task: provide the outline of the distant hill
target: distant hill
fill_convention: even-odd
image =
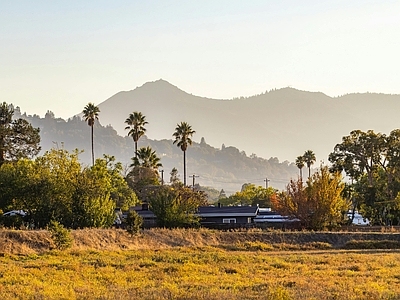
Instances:
[[[379,132],[388,133],[392,130],[399,127],[398,114],[400,107],[400,95],[391,95],[367,93],[361,94],[351,94],[333,98],[319,92],[308,92],[289,88],[267,91],[259,95],[246,98],[237,98],[230,100],[217,100],[192,95],[163,80],[149,82],[131,91],[120,92],[98,105],[101,111],[100,118],[102,124],[111,124],[120,135],[126,135],[124,122],[130,112],[141,111],[148,119],[147,133],[149,138],[158,140],[163,139],[170,139],[177,123],[183,121],[188,122],[196,132],[194,140],[199,141],[203,136],[212,147],[219,147],[223,144],[238,147],[249,155],[253,153],[262,157],[277,157],[281,160],[293,161],[306,150],[311,149],[316,153],[318,164],[321,159],[326,163],[328,155],[343,136],[348,135],[350,131],[355,129],[366,130],[371,129]]]
[[[292,162],[307,150],[313,150],[317,156],[316,168],[322,160],[326,165],[328,155],[343,136],[347,135],[354,129],[366,130],[371,129],[377,132],[388,133],[399,126],[398,113],[400,106],[400,95],[390,95],[369,93],[359,94],[350,94],[334,98],[321,93],[301,91],[291,88],[273,90],[247,98],[237,98],[230,100],[211,99],[192,95],[163,80],[149,82],[131,91],[120,92],[98,105],[100,109],[100,123],[105,125],[95,124],[95,152],[97,157],[101,157],[103,153],[113,155],[125,165],[129,165],[133,152],[133,142],[126,134],[124,121],[132,111],[140,111],[145,115],[148,122],[147,129],[147,137],[140,139],[139,147],[150,145],[161,157],[164,168],[165,179],[169,181],[169,173],[175,166],[182,175],[182,153],[172,142],[172,134],[178,122],[187,121],[196,132],[194,139],[195,143],[188,151],[188,175],[197,174],[196,183],[222,189],[229,193],[240,190],[242,183],[253,183],[264,186],[267,177],[270,185],[282,190],[290,178],[297,178],[298,169]],[[90,160],[90,130],[86,123],[82,121],[78,115],[68,120],[59,119],[49,112],[44,117],[23,115],[35,126],[41,128],[42,146],[44,150],[54,147],[64,147],[69,150],[76,148],[86,151],[81,155],[82,162],[89,164]]]
[[[228,194],[239,191],[244,183],[253,183],[257,185],[265,186],[268,177],[268,185],[281,190],[289,182],[290,178],[297,178],[298,169],[295,165],[288,162],[280,162],[275,156],[268,159],[260,158],[255,155],[247,156],[245,152],[231,146],[217,148],[210,146],[203,137],[199,143],[194,143],[187,151],[187,166],[188,176],[195,174],[195,184],[214,188],[219,191],[223,189]],[[42,152],[54,148],[63,148],[70,151],[76,149],[85,151],[79,155],[83,164],[89,165],[91,161],[90,127],[78,115],[66,121],[55,117],[53,113],[48,112],[43,119],[36,115],[21,115],[20,111],[16,109],[16,117],[22,117],[28,120],[35,127],[40,127]],[[134,155],[134,147],[132,139],[126,136],[122,138],[111,125],[103,126],[96,121],[94,129],[95,152],[96,158],[101,157],[105,154],[112,155],[127,168],[131,163],[131,159]],[[162,160],[165,182],[169,183],[172,168],[177,167],[180,176],[183,176],[183,160],[182,151],[173,143],[172,139],[152,140],[144,136],[139,141],[139,147],[151,146]],[[192,179],[188,178],[187,182],[191,185]]]

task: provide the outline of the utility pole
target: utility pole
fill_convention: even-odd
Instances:
[[[161,185],[164,185],[164,170],[160,170],[161,176]]]
[[[195,178],[200,176],[196,176],[194,173],[191,177],[192,177],[192,181],[193,181],[192,186],[193,192],[194,190],[195,182]]]
[[[267,178],[264,180],[266,184],[266,189],[268,189],[268,182],[271,181]]]

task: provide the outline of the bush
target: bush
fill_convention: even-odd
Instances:
[[[141,216],[140,217],[136,211],[129,211],[126,220],[126,230],[132,235],[137,234],[140,230],[142,226],[143,222],[143,218]]]
[[[1,223],[4,227],[13,228],[19,229],[19,228],[23,227],[24,223],[24,217],[19,215],[9,216],[5,216],[1,215],[0,220],[0,225]]]
[[[352,240],[348,242],[342,247],[345,249],[400,249],[400,242],[395,240]]]
[[[65,228],[64,227],[63,225],[56,221],[51,221],[48,226],[48,230],[50,231],[52,240],[56,246],[56,248],[60,250],[64,250],[70,248],[72,245],[73,240],[69,230]]]

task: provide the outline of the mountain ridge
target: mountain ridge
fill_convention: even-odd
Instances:
[[[289,87],[271,90],[254,96],[228,99],[214,99],[193,95],[162,79],[146,83],[132,90],[115,94],[98,105],[101,111],[100,120],[103,124],[111,124],[121,136],[126,135],[124,121],[132,111],[140,111],[145,115],[148,122],[147,131],[149,138],[158,140],[171,137],[177,123],[184,121],[188,122],[196,132],[195,140],[205,137],[213,147],[218,147],[222,144],[233,145],[249,153],[254,153],[262,157],[277,157],[281,160],[294,161],[297,156],[310,149],[316,153],[318,161],[327,162],[327,156],[341,139],[355,129],[366,130],[371,129],[386,133],[396,128],[394,112],[399,108],[400,96],[377,93],[356,93],[335,97],[331,97],[321,92],[308,92]]]

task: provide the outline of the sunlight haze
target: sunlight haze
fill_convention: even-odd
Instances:
[[[0,24],[0,71],[2,100],[21,107],[22,112],[43,116],[47,110],[53,111],[57,117],[67,118],[79,113],[88,102],[99,104],[120,91],[130,91],[144,83],[162,78],[191,94],[218,99],[226,99],[263,93],[267,90],[289,86],[301,90],[322,92],[332,97],[355,92],[400,93],[400,17],[400,1],[319,1],[237,1],[231,0],[207,1],[25,1],[16,1],[2,1]]]

